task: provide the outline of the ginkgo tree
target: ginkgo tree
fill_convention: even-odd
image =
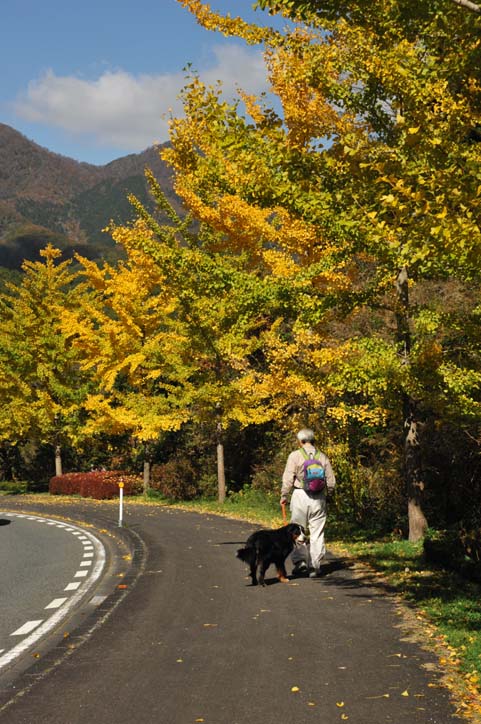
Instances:
[[[478,284],[480,264],[481,148],[475,135],[481,124],[480,48],[477,16],[451,0],[418,4],[402,0],[390,3],[386,14],[376,3],[320,1],[315,3],[265,2],[261,5],[305,21],[281,33],[217,14],[199,0],[179,0],[205,27],[238,36],[250,43],[263,43],[268,74],[276,105],[240,93],[245,111],[194,76],[184,91],[184,118],[172,119],[171,146],[164,155],[176,172],[176,190],[196,217],[220,233],[230,254],[248,254],[252,265],[263,263],[267,279],[282,265],[286,287],[296,287],[298,303],[286,316],[296,320],[276,353],[283,362],[281,376],[290,376],[293,355],[316,360],[309,370],[317,379],[315,393],[330,400],[325,414],[342,422],[364,413],[372,422],[393,421],[403,433],[404,465],[411,539],[422,537],[427,525],[423,504],[426,482],[420,445],[426,416],[444,416],[448,408],[464,419],[480,420],[480,379],[479,352],[463,354],[453,347],[449,315],[431,300],[419,305],[424,283],[456,279],[465,284]],[[367,308],[379,323],[335,343],[332,333],[337,321],[362,315]],[[276,366],[271,364],[266,374],[251,378],[253,396],[274,385]],[[288,409],[289,393],[282,402]]]
[[[0,296],[0,365],[2,372],[0,379],[0,402],[2,409],[0,420],[0,439],[15,445],[27,442],[37,444],[48,443],[55,448],[55,467],[57,475],[62,473],[62,444],[74,445],[83,434],[83,403],[89,390],[89,375],[80,369],[78,354],[62,332],[60,319],[66,309],[75,308],[88,297],[88,290],[78,282],[77,275],[70,270],[71,260],[59,261],[62,252],[50,245],[40,251],[41,261],[24,261],[22,279],[17,283],[7,282],[5,291]]]
[[[79,256],[83,276],[92,290],[92,296],[74,309],[65,309],[62,318],[63,331],[81,358],[82,367],[92,378],[95,384],[84,405],[87,415],[85,430],[87,434],[131,435],[134,443],[144,446],[144,487],[148,488],[150,480],[150,447],[164,432],[178,429],[187,417],[176,390],[186,384],[190,367],[185,363],[187,343],[182,327],[172,316],[177,302],[165,283],[165,278],[150,257],[135,245],[135,240],[142,239],[147,245],[153,236],[150,231],[140,219],[132,228],[122,228],[115,231],[116,239],[124,246],[126,259],[113,266],[107,263],[100,264]]]
[[[192,226],[192,218],[181,219],[166,200],[149,171],[147,176],[160,210],[167,214],[169,221],[160,223],[132,197],[138,219],[130,225],[111,226],[112,237],[123,247],[127,258],[115,268],[79,258],[89,283],[96,291],[94,299],[63,316],[64,331],[82,356],[84,369],[92,374],[99,389],[87,399],[86,408],[89,412],[88,431],[130,432],[135,439],[149,443],[168,431],[175,431],[188,421],[209,424],[225,430],[232,424],[255,425],[276,418],[275,397],[256,381],[267,365],[263,349],[282,349],[280,342],[284,332],[279,322],[282,308],[291,308],[307,283],[305,279],[291,281],[286,258],[272,250],[268,267],[262,255],[247,250],[258,246],[255,239],[246,239],[247,251],[240,253],[225,246],[224,236],[211,225]],[[274,277],[268,273],[272,265],[281,272]],[[297,394],[302,397],[304,390],[298,384]],[[288,382],[295,387],[295,378]]]

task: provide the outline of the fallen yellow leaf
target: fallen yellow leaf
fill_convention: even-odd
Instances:
[[[401,695],[405,697],[408,697],[409,695],[409,693],[406,689]]]
[[[368,697],[366,698],[370,700],[374,699],[385,698],[390,698],[390,695],[387,693],[385,694],[374,696]]]
[[[343,713],[341,716],[342,721],[343,720],[347,720],[349,718],[348,715],[347,715]]]
[[[340,702],[336,702],[336,706],[341,708],[342,707],[344,706],[344,702],[342,701]]]
[[[291,692],[295,692],[294,693],[301,691],[300,690],[298,686],[295,686],[291,687]]]

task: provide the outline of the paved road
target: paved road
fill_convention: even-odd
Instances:
[[[103,548],[95,538],[76,527],[40,516],[24,516],[0,513],[0,520],[4,521],[0,529],[0,569],[2,573],[0,632],[0,670],[6,665],[13,649],[22,647],[27,637],[49,621],[53,617],[57,618],[73,604],[81,589],[87,589],[101,573],[105,557]]]
[[[409,641],[393,603],[380,588],[372,588],[333,560],[327,577],[317,580],[302,579],[288,585],[275,582],[265,588],[250,587],[243,564],[235,558],[235,550],[254,528],[246,523],[170,510],[129,505],[126,520],[131,532],[143,540],[134,557],[135,565],[121,598],[108,600],[89,629],[87,620],[76,636],[72,634],[70,648],[58,646],[27,675],[0,691],[0,724],[91,724],[188,724],[199,721],[208,724],[307,724],[312,722],[362,724],[454,724],[455,718],[445,690],[436,684],[432,656]],[[84,516],[104,526],[115,520],[115,509],[85,504],[64,509],[63,515]]]

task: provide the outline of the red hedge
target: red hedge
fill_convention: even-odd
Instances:
[[[142,481],[140,477],[121,471],[95,471],[86,473],[69,473],[51,478],[49,485],[49,492],[53,495],[71,495],[75,494],[100,500],[114,498],[119,496],[119,482],[124,482],[124,495],[134,495],[142,492]]]

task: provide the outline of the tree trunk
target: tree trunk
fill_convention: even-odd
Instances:
[[[55,468],[56,476],[58,476],[62,475],[62,466],[61,447],[58,443],[55,448]]]
[[[408,501],[409,541],[417,541],[424,537],[428,525],[423,510],[423,502],[425,485],[422,476],[422,469],[421,450],[419,437],[422,425],[417,404],[409,395],[405,394],[403,401],[404,452],[405,484]],[[397,305],[396,311],[398,348],[404,365],[408,365],[410,361],[411,343],[409,294],[409,278],[407,268],[403,267],[399,272],[396,281]]]
[[[417,413],[417,406],[412,399],[406,397],[405,404],[404,426],[405,434],[404,442],[405,446],[405,476],[408,501],[409,540],[413,542],[421,540],[425,535],[428,525],[422,508],[425,486],[422,474],[419,436],[422,424]]]
[[[218,500],[222,505],[225,501],[226,489],[225,477],[224,454],[224,447],[221,441],[217,445],[217,459],[218,481]]]
[[[146,458],[145,457],[143,465],[143,491],[145,495],[147,494],[150,489],[151,477],[151,463],[150,459]]]
[[[153,445],[152,441],[144,442],[143,453],[143,491],[144,495],[147,495],[151,487],[152,467],[152,463],[154,455]]]

